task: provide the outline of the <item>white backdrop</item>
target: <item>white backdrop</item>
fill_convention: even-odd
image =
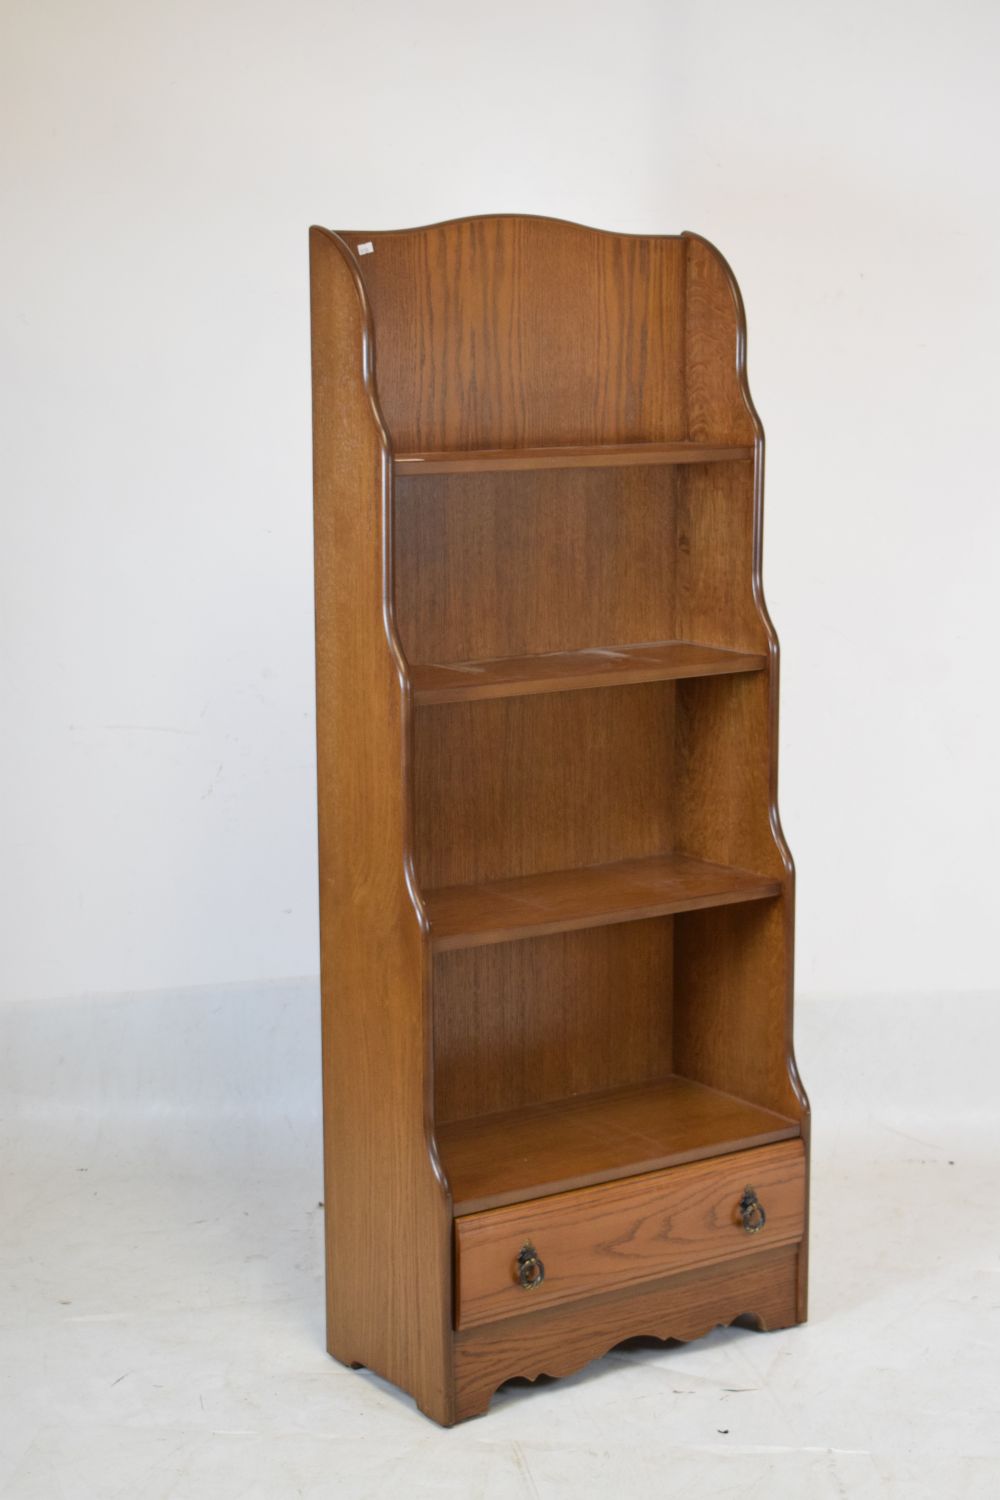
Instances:
[[[731,259],[749,308],[751,384],[769,436],[765,571],[769,602],[784,644],[781,803],[800,873],[799,988],[813,993],[983,989],[1000,985],[995,937],[997,534],[994,464],[1000,330],[996,292],[999,7],[991,3],[641,3],[625,0],[599,12],[566,0],[476,6],[467,0],[280,0],[6,0],[0,50],[4,201],[0,269],[3,326],[0,755],[0,996],[19,999],[263,980],[317,970],[306,226],[386,228],[496,210],[546,213],[625,231],[702,231]]]

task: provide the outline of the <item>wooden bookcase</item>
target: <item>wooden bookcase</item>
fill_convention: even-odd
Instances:
[[[622,236],[545,218],[496,215],[399,232],[312,230],[317,694],[329,1348],[338,1359],[388,1377],[444,1425],[483,1411],[504,1379],[566,1373],[638,1333],[685,1339],[743,1317],[766,1329],[805,1318],[808,1106],[792,1055],[793,870],[776,809],[777,646],[760,587],[763,434],[747,390],[742,300],[725,260],[700,236]]]

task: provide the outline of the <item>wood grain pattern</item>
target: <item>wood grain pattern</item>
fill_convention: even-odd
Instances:
[[[690,441],[713,443],[756,443],[761,430],[745,384],[745,324],[730,269],[715,249],[699,236],[686,235],[685,329],[687,436]]]
[[[435,474],[517,471],[560,468],[614,467],[636,465],[697,464],[753,458],[753,448],[747,445],[731,446],[678,442],[674,443],[605,444],[588,447],[520,448],[434,453],[399,453],[394,460],[397,477],[404,477],[412,473]]]
[[[673,919],[665,918],[627,926],[598,927],[521,942],[447,951],[435,957],[433,974],[436,1119],[440,1131],[444,1123],[661,1079],[672,1072]],[[504,1158],[505,1142],[494,1134],[490,1148],[499,1163]]]
[[[454,1420],[454,1395],[450,1340],[450,1202],[427,1128],[432,1096],[422,913],[411,895],[409,874],[408,709],[397,645],[383,610],[391,542],[383,435],[364,374],[365,308],[350,265],[333,237],[316,230],[312,235],[317,711],[327,1253],[329,1351],[346,1363],[362,1363],[415,1393],[421,1408],[441,1423]]]
[[[456,662],[667,641],[691,642],[761,654],[769,651],[770,639],[754,594],[753,568],[757,526],[753,466],[742,462],[659,468],[419,476],[398,483],[397,612],[402,641],[410,662]]]
[[[676,975],[692,1001],[678,1017],[679,1067],[710,1084],[734,1089],[799,1117],[808,1158],[811,1107],[799,1076],[793,1044],[793,928],[795,924],[795,871],[778,812],[778,641],[762,588],[764,436],[747,380],[747,321],[735,277],[724,259],[707,241],[688,233],[687,297],[684,310],[688,349],[688,437],[695,441],[754,440],[753,527],[750,580],[757,626],[739,605],[750,632],[732,643],[746,643],[762,634],[770,660],[765,690],[739,695],[739,712],[726,720],[717,712],[698,712],[707,700],[700,683],[685,684],[678,731],[681,756],[694,766],[699,743],[705,754],[694,794],[684,807],[679,848],[714,840],[715,850],[738,848],[760,870],[783,870],[783,894],[772,910],[758,909],[743,919],[723,911],[709,927],[699,912],[680,920]],[[691,472],[709,511],[703,533],[723,535],[719,519],[728,502],[705,470]],[[808,1268],[808,1190],[807,1228],[798,1262],[798,1317],[805,1320]],[[735,1023],[731,1047],[711,1033],[721,1023]],[[679,603],[679,617],[688,631],[696,616]],[[734,597],[735,576],[717,597]],[[705,731],[713,720],[723,743]],[[691,517],[680,499],[681,527]],[[735,487],[745,483],[735,470]]]
[[[799,1320],[796,1301],[800,1255],[793,1246],[747,1256],[739,1261],[680,1274],[655,1283],[547,1309],[459,1333],[455,1337],[456,1400],[458,1421],[484,1413],[499,1385],[515,1377],[536,1380],[540,1375],[565,1376],[630,1338],[648,1336],[685,1341],[704,1335],[717,1325],[745,1321],[767,1331],[788,1327]]]
[[[749,1312],[786,1323],[806,1315],[807,1247],[742,1258],[719,1273],[709,1268],[453,1334],[452,1188],[460,1204],[563,1189],[799,1135],[808,1152],[809,1112],[792,1048],[793,869],[777,811],[778,645],[762,591],[763,433],[746,384],[746,318],[726,261],[700,237],[619,236],[539,218],[493,216],[402,232],[312,235],[317,622],[317,695],[330,1348],[341,1360],[367,1364],[413,1393],[421,1408],[445,1424],[484,1407],[498,1379],[530,1369],[565,1369],[630,1332],[671,1332],[709,1324]],[[751,873],[737,903],[715,906],[679,858]],[[666,859],[652,902],[628,879],[587,867]],[[554,1136],[549,1169],[531,1170],[535,1107]],[[443,942],[486,932],[489,944],[434,952],[434,903]],[[686,1106],[662,1112],[664,1083]]]
[[[779,894],[780,884],[774,879],[676,854],[559,871],[488,883],[425,891],[423,900],[435,951],[512,941],[531,936],[644,919],[672,913],[762,899]]]
[[[770,694],[766,673],[688,680],[676,684],[674,785],[684,790],[676,801],[675,847],[687,853],[771,875],[784,885],[787,873],[782,855],[774,840],[768,804],[769,768],[766,753]]]
[[[767,652],[769,644],[767,631],[757,609],[753,586],[755,514],[753,466],[747,465],[692,465],[678,475],[676,492],[675,607],[675,632],[680,639],[710,640],[742,651]]]
[[[674,1076],[636,1087],[611,1090],[597,1095],[565,1097],[555,1102],[439,1126],[439,1145],[452,1189],[457,1214],[540,1198],[642,1172],[653,1171],[795,1137],[800,1132],[796,1121],[695,1083],[686,1077]]]
[[[675,986],[685,1002],[674,1010],[675,1067],[686,1076],[785,1114],[801,1118],[802,1110],[797,1079],[788,1066],[791,1035],[786,1003],[787,961],[787,911],[781,901],[690,914],[675,924]]]
[[[804,1223],[804,1156],[801,1142],[794,1141],[736,1153],[595,1187],[456,1218],[456,1327],[462,1329],[507,1318],[744,1255],[753,1251],[798,1242]],[[544,1281],[529,1290],[518,1284],[516,1258],[529,1241],[544,1266]],[[743,1225],[738,1204],[750,1184],[767,1215],[762,1227],[752,1236]]]
[[[552,219],[489,215],[402,232],[345,231],[347,242],[374,247],[357,262],[371,301],[378,334],[378,390],[388,426],[400,453],[676,441],[685,439],[684,374],[684,313],[687,244],[677,237],[607,235]]]
[[[674,627],[675,497],[679,469],[646,467],[410,477],[397,484],[396,603],[401,639],[410,662],[461,661],[680,638]],[[710,634],[704,640],[724,647],[729,643]]]
[[[589,688],[764,670],[768,661],[762,653],[744,652],[683,641],[663,641],[615,647],[593,647],[570,652],[554,652],[463,663],[412,663],[410,670],[415,705],[425,705],[578,690]]]
[[[656,855],[672,849],[676,794],[671,791],[674,756],[673,721],[674,685],[670,682],[421,708],[414,715],[415,842],[416,868],[423,891]]]

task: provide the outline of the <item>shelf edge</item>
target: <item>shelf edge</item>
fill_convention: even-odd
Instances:
[[[700,444],[694,443],[633,445],[597,445],[585,448],[518,449],[415,453],[397,453],[394,457],[394,468],[398,477],[550,469],[669,465],[752,460],[754,447],[744,444]]]

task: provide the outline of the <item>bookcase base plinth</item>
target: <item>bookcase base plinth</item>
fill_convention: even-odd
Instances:
[[[694,1270],[646,1286],[590,1299],[586,1304],[563,1305],[456,1334],[454,1361],[457,1422],[486,1413],[498,1388],[508,1380],[567,1376],[629,1339],[644,1336],[686,1342],[706,1334],[715,1327],[744,1321],[761,1332],[775,1331],[804,1321],[805,1309],[799,1305],[799,1246],[792,1246],[746,1256],[738,1262]]]

